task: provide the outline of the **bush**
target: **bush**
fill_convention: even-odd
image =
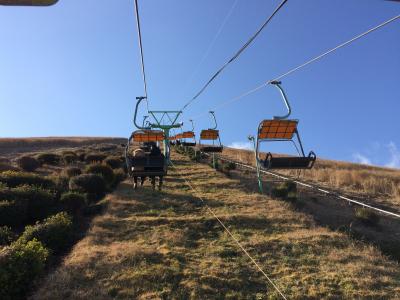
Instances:
[[[73,235],[73,225],[71,217],[65,212],[62,212],[48,218],[41,223],[37,223],[32,226],[26,226],[25,230],[22,234],[17,241],[17,243],[27,243],[35,239],[39,241],[44,245],[55,253],[59,253],[67,248],[71,243]]]
[[[127,176],[125,170],[121,168],[119,169],[114,170],[114,186],[116,186],[121,182],[126,179]]]
[[[60,161],[60,155],[53,153],[41,153],[37,155],[37,157],[38,161],[42,164],[55,165],[59,165]]]
[[[63,210],[71,214],[76,214],[85,207],[86,203],[86,197],[79,193],[69,192],[63,194],[60,199],[60,202]]]
[[[18,226],[26,224],[27,218],[28,203],[23,201],[10,201],[4,200],[0,202],[0,226]]]
[[[63,193],[68,191],[69,189],[69,177],[63,176],[63,174],[59,175],[55,175],[50,179],[54,182],[55,186],[55,191],[56,189],[57,193],[58,196]]]
[[[25,171],[29,172],[33,172],[34,171],[41,166],[38,160],[32,157],[28,156],[23,156],[19,158],[18,157],[17,162],[18,166]]]
[[[29,289],[31,284],[36,278],[42,274],[49,254],[47,249],[37,240],[32,240],[25,244],[16,243],[9,247],[7,247],[0,251],[0,299],[6,300],[19,299],[24,299]]]
[[[23,185],[32,185],[44,188],[54,188],[55,185],[53,181],[45,177],[35,174],[28,173],[24,172],[7,171],[5,172],[0,173],[0,182],[5,184],[9,187],[15,187]]]
[[[69,188],[73,191],[77,191],[79,192],[91,194],[95,196],[95,200],[101,197],[105,194],[107,188],[106,183],[102,176],[95,174],[84,174],[71,178],[69,182]]]
[[[106,155],[101,153],[90,153],[85,156],[86,163],[95,163],[102,162],[106,157]]]
[[[62,156],[64,163],[64,164],[68,165],[69,164],[75,163],[77,160],[77,156],[74,154],[65,154],[67,155],[63,155],[63,158]]]
[[[109,166],[113,169],[118,169],[122,167],[123,161],[120,157],[115,156],[111,156],[104,160],[104,163]]]
[[[102,176],[108,185],[108,186],[112,186],[113,182],[114,184],[114,179],[115,179],[113,170],[110,166],[103,164],[91,164],[93,165],[89,165],[85,170],[86,173],[91,174],[97,174]]]
[[[0,200],[7,200],[2,202],[2,210],[4,215],[4,220],[11,219],[11,224],[5,223],[1,225],[22,225],[27,223],[25,222],[34,222],[43,219],[56,210],[56,196],[53,192],[36,187],[27,185],[11,189],[4,189],[0,190]],[[0,224],[3,222],[3,218],[0,218]],[[10,216],[7,218],[7,214]]]
[[[69,178],[77,176],[82,174],[82,172],[80,168],[78,167],[68,167],[64,169],[62,173],[67,177]]]
[[[295,182],[291,181],[286,181],[281,183],[277,186],[272,189],[271,193],[273,197],[291,200],[296,200],[297,196],[297,186]]]
[[[77,159],[82,162],[86,161],[85,160],[86,154],[87,153],[83,151],[79,151],[75,154],[77,155]]]
[[[11,171],[18,171],[19,169],[7,163],[4,163],[0,162],[0,172]]]
[[[12,241],[14,237],[14,235],[10,227],[5,226],[1,226],[3,227],[0,227],[0,246],[4,246],[9,245]]]
[[[374,212],[370,209],[363,207],[359,207],[355,209],[355,215],[356,219],[360,221],[366,225],[373,226],[378,224],[379,220],[379,216]]]

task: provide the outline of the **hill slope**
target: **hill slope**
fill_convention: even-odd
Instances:
[[[400,269],[397,263],[386,258],[374,247],[350,239],[347,235],[318,226],[305,214],[296,211],[290,203],[272,199],[252,192],[235,179],[228,178],[205,165],[192,163],[185,157],[175,154],[173,158],[178,169],[171,169],[164,191],[160,193],[152,192],[148,186],[135,192],[128,181],[121,184],[115,193],[108,197],[108,207],[104,215],[95,218],[86,237],[77,244],[58,269],[51,273],[40,286],[32,299],[106,299],[110,298],[131,299],[189,298],[196,299],[219,299],[223,298],[258,299],[278,298],[277,294],[206,209],[203,204],[184,183],[180,173],[190,180],[208,204],[222,220],[287,297],[291,299],[348,298],[400,298]]]

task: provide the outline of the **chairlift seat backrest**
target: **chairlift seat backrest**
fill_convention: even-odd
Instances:
[[[212,129],[208,129],[206,130],[202,130],[200,135],[200,139],[203,140],[218,140],[219,138],[219,130]]]
[[[291,140],[294,134],[297,130],[298,120],[265,120],[260,123],[258,134],[258,138],[262,140],[272,139],[273,140]]]
[[[186,139],[187,138],[195,138],[195,135],[193,131],[187,131],[185,132],[184,132],[181,134],[182,138]]]
[[[133,141],[138,142],[152,142],[163,141],[164,139],[164,133],[163,131],[155,130],[138,130],[140,131],[135,131],[133,134]]]

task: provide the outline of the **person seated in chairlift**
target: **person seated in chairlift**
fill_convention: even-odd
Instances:
[[[132,154],[134,158],[142,158],[146,156],[146,155],[144,150],[140,148],[136,148],[138,149],[134,149]],[[137,187],[137,182],[138,176],[135,176],[133,177],[134,181],[134,189],[138,188]],[[143,185],[146,178],[147,177],[141,177],[141,186]],[[137,169],[140,167],[136,167]]]
[[[155,143],[153,144],[152,144],[150,148],[150,152],[149,156],[151,157],[162,156],[162,154],[160,149]],[[150,178],[153,188],[154,190],[155,188],[155,180],[156,180],[155,176],[151,176],[151,178]],[[159,189],[160,191],[163,183],[163,176],[159,176]]]

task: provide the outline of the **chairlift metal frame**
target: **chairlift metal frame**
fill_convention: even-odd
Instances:
[[[316,161],[316,155],[312,150],[307,157],[305,154],[301,139],[297,127],[299,120],[293,119],[288,119],[292,111],[289,101],[282,87],[280,81],[272,81],[271,84],[278,88],[282,97],[282,99],[287,110],[286,114],[282,116],[274,116],[272,120],[264,120],[260,122],[257,132],[257,139],[253,136],[249,136],[249,140],[253,142],[255,157],[256,167],[259,189],[262,194],[263,192],[263,188],[260,171],[262,167],[266,169],[311,169]],[[294,146],[299,156],[287,157],[273,157],[269,151],[267,154],[265,160],[260,159],[259,154],[261,142],[291,142]],[[276,128],[275,137],[267,137],[271,134],[262,133],[265,124],[270,124],[270,126]],[[283,132],[278,132],[279,128],[284,128],[285,124],[287,126],[285,130],[290,130]],[[276,138],[278,135],[284,138]],[[296,135],[296,141],[292,138]],[[260,135],[265,135],[265,137],[260,137]],[[284,127],[278,127],[282,125]]]
[[[216,162],[215,153],[221,153],[223,150],[223,146],[221,142],[220,137],[219,130],[217,129],[218,125],[215,115],[215,111],[209,111],[210,115],[211,115],[215,125],[213,127],[206,130],[202,130],[200,134],[199,143],[199,147],[198,147],[201,152],[210,153],[212,153],[213,166],[215,169],[216,165]],[[214,131],[214,134],[216,134],[216,138],[210,139],[207,140],[212,140],[213,144],[208,146],[206,145],[202,146],[201,141],[206,139],[202,138],[202,137],[206,131]],[[218,145],[215,145],[215,141],[218,141]]]
[[[170,131],[175,128],[181,128],[182,123],[177,123],[179,117],[182,113],[182,111],[147,111],[153,118],[155,123],[148,121],[142,126],[138,125],[136,120],[137,120],[138,109],[140,104],[147,97],[136,97],[137,101],[135,109],[134,118],[133,122],[135,126],[139,129],[145,129],[149,130],[154,129],[159,129],[164,132],[163,149],[163,153],[168,164],[170,164],[170,145],[169,141]],[[169,124],[163,124],[164,119],[167,115],[168,120],[166,120]]]

